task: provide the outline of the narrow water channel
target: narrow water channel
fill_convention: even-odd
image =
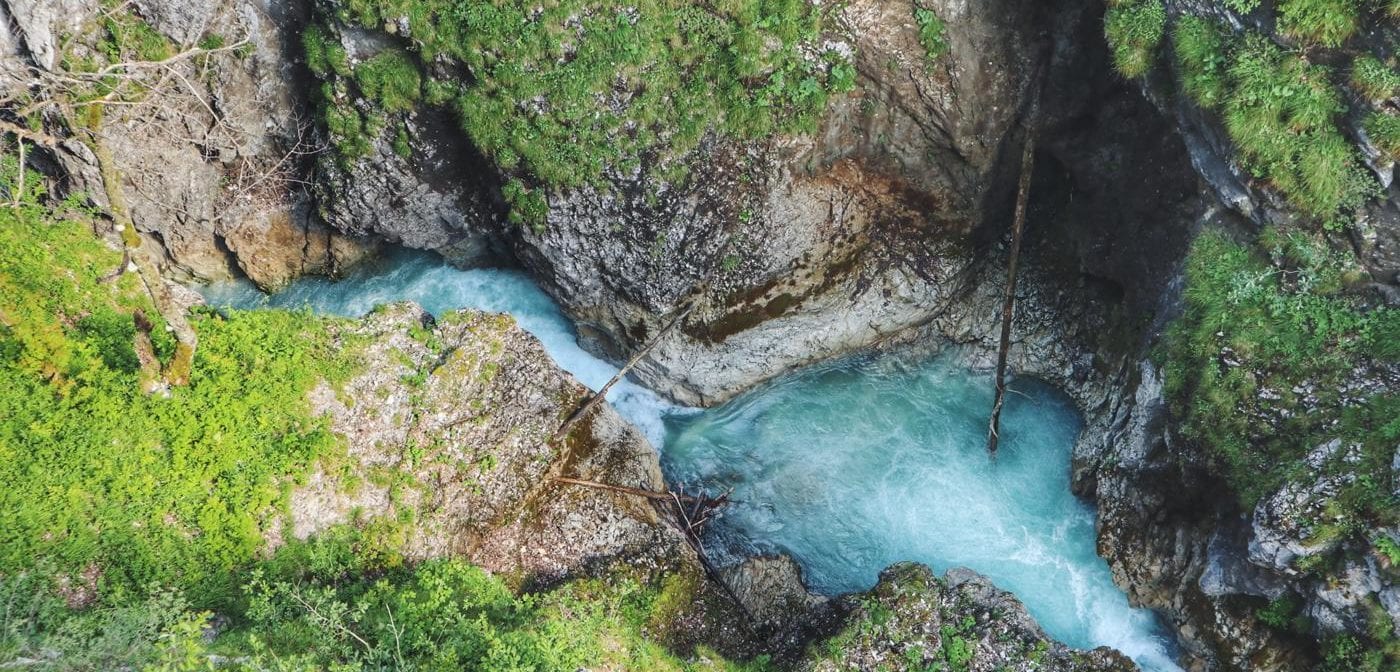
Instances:
[[[1093,511],[1069,493],[1070,450],[1081,424],[1070,400],[1050,387],[1017,380],[1004,416],[1002,449],[994,463],[984,453],[986,417],[991,404],[989,379],[961,369],[946,359],[880,355],[849,358],[806,369],[755,389],[718,408],[702,410],[673,406],[645,388],[623,381],[608,398],[659,447],[669,479],[720,489],[734,488],[734,501],[716,525],[711,543],[718,554],[785,552],[798,560],[814,590],[832,594],[870,588],[882,568],[902,559],[922,562],[940,571],[959,565],[978,570],[1018,596],[1050,635],[1074,647],[1113,646],[1152,671],[1176,670],[1168,638],[1150,612],[1131,608],[1095,551]],[[321,312],[358,317],[381,303],[412,300],[436,314],[461,307],[508,313],[543,342],[553,359],[594,390],[606,382],[617,368],[579,349],[572,326],[549,298],[522,273],[498,270],[457,270],[431,255],[401,252],[337,282],[308,278],[269,298],[242,281],[206,287],[209,303],[243,308],[308,306]]]

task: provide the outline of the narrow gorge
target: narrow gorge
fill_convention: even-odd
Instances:
[[[1400,128],[1400,6],[1390,0],[857,0],[727,0],[711,4],[599,0],[0,0],[0,250],[0,449],[8,492],[0,497],[0,665],[44,669],[1400,670]],[[997,455],[985,451],[1022,147],[1035,141],[1009,356],[1012,381]],[[564,423],[631,358],[637,364],[598,410]]]

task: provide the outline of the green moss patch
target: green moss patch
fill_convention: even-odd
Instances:
[[[570,0],[542,5],[526,2],[448,2],[444,0],[357,0],[336,10],[335,21],[379,31],[390,25],[411,47],[411,53],[394,51],[348,67],[358,91],[386,112],[406,111],[417,99],[418,73],[429,73],[420,85],[428,100],[454,109],[466,136],[502,170],[526,181],[511,202],[520,201],[533,185],[575,186],[595,181],[609,168],[666,167],[697,146],[709,131],[748,139],[814,129],[831,92],[852,87],[855,70],[844,56],[821,45],[825,14],[803,0],[728,0],[710,5],[651,0],[625,5],[597,0]],[[342,153],[352,159],[363,155],[364,145],[348,138],[355,134],[374,136],[377,126],[347,123],[353,92],[337,79],[326,92],[325,115]],[[317,27],[306,40],[309,64],[318,76],[331,78],[344,70],[337,46],[328,44],[326,31]],[[522,204],[521,223],[539,223],[531,199]]]

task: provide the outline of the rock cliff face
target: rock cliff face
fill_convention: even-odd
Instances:
[[[951,297],[970,262],[969,233],[1002,205],[1009,181],[1004,157],[1019,140],[1018,125],[1032,70],[1044,56],[1033,27],[1036,12],[1012,3],[949,3],[935,8],[946,23],[951,56],[933,61],[919,40],[912,2],[856,2],[841,10],[831,42],[856,55],[857,91],[836,99],[815,134],[748,143],[712,136],[684,160],[689,177],[667,182],[645,173],[609,172],[601,185],[549,191],[547,215],[539,228],[504,225],[501,215],[483,216],[482,200],[469,185],[443,186],[429,146],[442,146],[435,131],[414,142],[410,159],[391,157],[385,140],[345,176],[336,166],[323,171],[323,206],[340,229],[373,233],[420,247],[440,248],[485,234],[511,250],[576,319],[590,349],[618,359],[640,347],[687,301],[697,301],[695,313],[636,372],[644,382],[688,403],[713,403],[794,366],[857,349],[933,317]],[[401,202],[408,193],[426,196],[411,208],[444,201],[456,203],[448,212],[422,217],[387,215],[384,204]],[[357,28],[340,25],[338,37],[352,60],[372,55],[377,45]],[[435,113],[425,108],[406,115],[410,124],[432,125]]]
[[[104,106],[99,118],[85,120],[113,154],[137,229],[165,251],[165,267],[173,278],[209,280],[244,274],[265,288],[277,288],[303,274],[333,274],[366,254],[368,241],[336,232],[315,216],[305,181],[310,160],[319,152],[303,92],[308,76],[298,62],[298,35],[309,14],[305,3],[281,1],[173,3],[147,0],[131,7],[169,40],[161,54],[172,59],[160,68],[143,68],[131,75],[150,91],[139,103]],[[37,80],[36,72],[62,74],[69,66],[62,60],[81,61],[124,29],[119,23],[104,23],[95,2],[14,2],[0,4],[5,36],[0,43],[0,90]],[[67,192],[84,194],[101,207],[106,206],[98,162],[82,137],[71,137],[52,149],[49,159],[61,165]],[[215,51],[193,59],[186,51],[202,46]]]

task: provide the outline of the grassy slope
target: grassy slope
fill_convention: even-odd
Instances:
[[[161,357],[169,358],[174,346],[133,272],[103,281],[123,260],[92,233],[98,217],[72,206],[47,206],[32,192],[19,207],[0,207],[0,400],[0,627],[0,660],[48,660],[40,669],[206,669],[211,652],[241,658],[246,669],[383,669],[573,670],[588,664],[638,670],[739,669],[702,650],[690,663],[657,644],[677,607],[694,599],[698,579],[683,572],[652,580],[622,572],[601,580],[577,581],[545,594],[520,597],[496,579],[460,561],[444,560],[409,568],[353,529],[338,529],[323,539],[286,547],[271,559],[259,559],[264,525],[280,511],[289,488],[319,458],[334,455],[340,443],[309,410],[305,394],[317,381],[347,376],[355,366],[353,353],[331,352],[327,320],[301,311],[203,312],[195,322],[201,340],[189,386],[147,394]],[[203,639],[213,608],[233,627],[211,645]]]

